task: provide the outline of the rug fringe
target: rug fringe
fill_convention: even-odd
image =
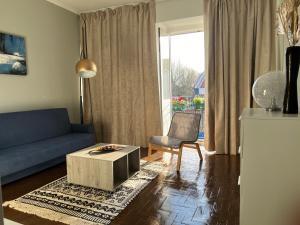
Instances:
[[[23,196],[16,200],[8,201],[3,203],[3,207],[8,207],[24,213],[37,216],[41,218],[46,219],[51,221],[60,222],[67,225],[103,225],[108,224],[109,221],[104,220],[100,220],[98,223],[79,218],[73,215],[67,214],[62,213],[55,210],[44,208],[40,205],[41,206],[36,206],[33,204],[19,201]],[[134,187],[138,190],[131,196],[128,196],[127,202],[123,204],[126,208],[132,201],[151,181],[156,178],[159,173],[164,176],[167,170],[165,163],[158,162],[154,163],[143,161],[140,163],[145,167],[150,166],[150,168],[146,168],[146,170],[150,170],[157,173],[154,177],[148,180],[146,178],[146,182],[139,187]],[[162,168],[151,168],[151,164],[156,165],[154,164],[159,164]],[[51,184],[63,178],[59,178],[59,179],[50,183]],[[34,192],[34,191],[24,195],[25,196]],[[50,184],[47,184],[42,187],[43,188]],[[36,190],[40,190],[40,188]]]
[[[12,201],[4,202],[2,207],[8,207],[27,214],[34,215],[40,217],[44,219],[50,220],[55,222],[59,222],[63,223],[67,225],[103,225],[103,224],[91,222],[75,217],[67,215],[47,209],[38,207],[31,205],[19,202],[17,202],[14,200]]]

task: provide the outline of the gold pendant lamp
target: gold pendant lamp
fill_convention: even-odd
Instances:
[[[82,78],[91,78],[95,76],[96,76],[97,71],[97,67],[95,63],[92,60],[88,59],[84,59],[84,58],[77,62],[76,67],[76,73]]]
[[[80,120],[82,125],[83,123],[83,105],[82,86],[82,79],[86,79],[91,78],[96,76],[97,72],[97,68],[96,64],[92,60],[88,59],[87,50],[87,40],[86,25],[86,21],[84,21],[84,24],[82,28],[82,41],[80,58],[82,58],[77,63],[75,67],[76,73],[80,78],[79,87],[80,85]]]
[[[88,59],[87,52],[87,40],[86,25],[86,21],[84,21],[84,25],[82,28],[82,42],[81,57],[80,61],[77,62],[76,67],[76,74],[77,74],[82,78],[91,78],[95,76],[96,76],[97,71],[97,67],[95,63],[92,60]]]

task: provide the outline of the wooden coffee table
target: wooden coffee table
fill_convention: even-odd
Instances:
[[[126,146],[122,149],[114,152],[97,155],[90,155],[89,152],[94,149],[100,146],[104,146],[108,144],[101,143],[96,145],[67,155],[67,178],[69,183],[96,188],[109,191],[113,191],[121,184],[138,171],[140,170],[140,147],[134,146]]]

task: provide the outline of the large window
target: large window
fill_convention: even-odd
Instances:
[[[162,98],[164,129],[164,133],[166,133],[168,129],[172,115],[175,111],[193,112],[195,111],[202,114],[204,119],[204,95],[205,91],[204,86],[205,80],[204,67],[205,69],[204,32],[194,32],[196,33],[179,34],[181,35],[164,36],[160,38],[161,54]],[[203,125],[203,119],[200,125],[200,130],[199,137],[200,139],[204,138]]]

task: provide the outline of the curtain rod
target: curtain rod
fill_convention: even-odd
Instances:
[[[108,9],[114,9],[124,6],[128,6],[126,5],[132,6],[137,5],[143,3],[148,3],[152,1],[150,0],[146,0],[142,1],[137,1],[124,4],[120,5],[111,6],[109,7],[105,7],[94,10],[89,10],[80,12],[79,14],[89,13],[101,11]],[[167,0],[154,0],[154,2],[158,2],[165,1]]]

